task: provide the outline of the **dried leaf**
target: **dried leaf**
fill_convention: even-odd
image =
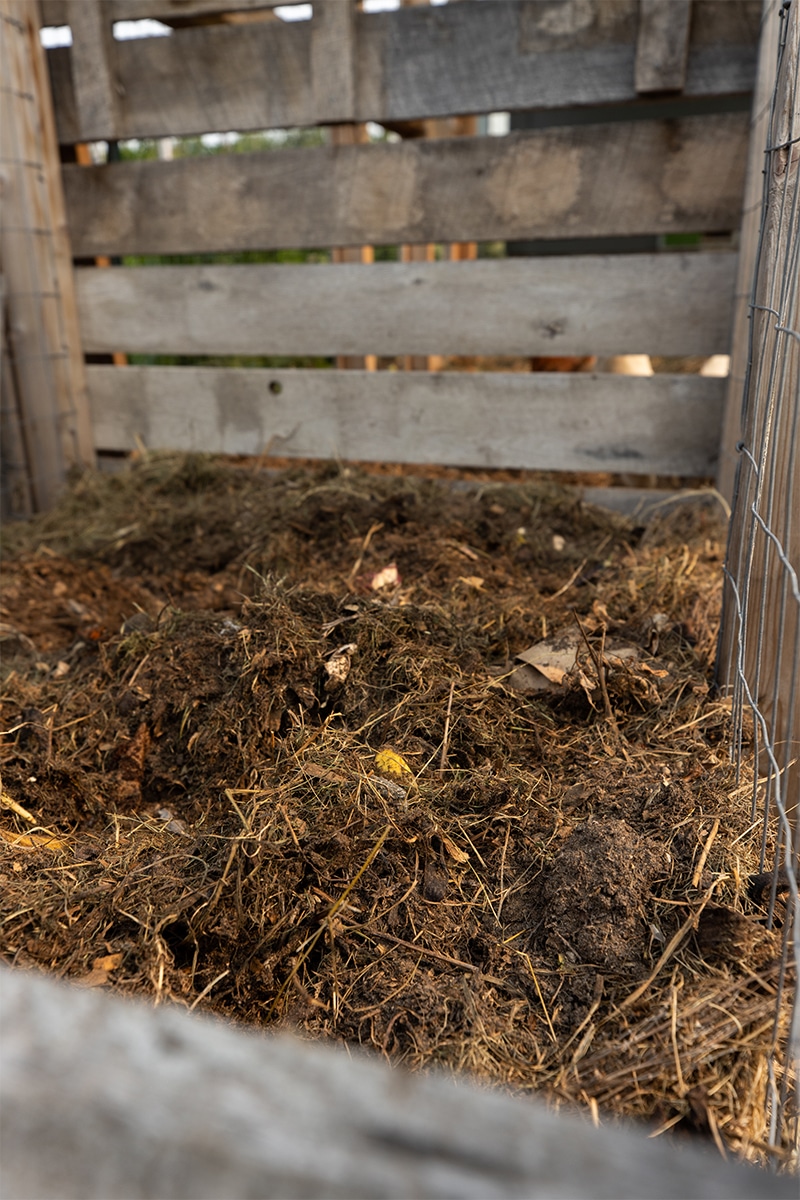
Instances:
[[[518,654],[517,658],[538,671],[551,686],[560,686],[568,672],[572,670],[576,665],[580,640],[577,635],[570,633],[562,636],[544,640]]]
[[[30,833],[20,834],[10,830],[0,829],[0,837],[11,845],[16,848],[61,850],[66,848],[67,843],[51,834]]]
[[[325,691],[329,692],[341,686],[346,680],[350,672],[352,655],[357,648],[355,643],[348,643],[332,654],[324,664],[324,667],[328,677],[325,682]]]
[[[523,695],[551,689],[552,685],[541,672],[534,667],[524,664],[511,669],[507,667],[493,668],[488,669],[490,676],[497,677],[504,687]]]
[[[109,974],[121,965],[123,957],[122,953],[116,953],[96,958],[93,962],[91,971],[73,981],[77,986],[89,988],[104,986],[109,983]]]
[[[378,590],[399,585],[401,579],[396,563],[392,563],[387,566],[373,575],[370,581],[370,586],[372,590]]]
[[[304,775],[311,778],[316,778],[326,782],[339,783],[347,783],[347,778],[343,773],[320,765],[315,763],[308,763],[303,765],[302,770]]]
[[[440,832],[439,836],[443,845],[447,852],[454,861],[458,863],[465,863],[469,861],[469,856],[454,843],[450,838]]]

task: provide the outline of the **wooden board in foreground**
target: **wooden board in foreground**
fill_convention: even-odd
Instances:
[[[515,1200],[559,1200],[588,1196],[618,1200],[655,1200],[670,1195],[692,1200],[785,1200],[796,1195],[796,1180],[721,1160],[716,1151],[647,1137],[647,1130],[611,1124],[596,1130],[584,1116],[555,1113],[545,1103],[429,1073],[410,1074],[362,1051],[236,1028],[222,1021],[189,1015],[175,1004],[158,1007],[66,985],[31,970],[1,968],[0,983],[3,1010],[0,1087],[4,1120],[3,1195],[14,1198],[56,1196],[63,1200],[142,1200],[156,1196],[175,1200],[312,1197],[401,1200],[410,1197]]]
[[[83,268],[76,273],[84,351],[196,355],[430,355],[611,355],[646,352],[659,355],[706,355],[727,353],[736,255],[711,253],[484,260],[470,262],[209,266],[172,266],[106,270]]]
[[[464,2],[431,8],[427,4],[384,13],[356,13],[351,53],[330,57],[329,78],[351,94],[353,105],[346,119],[390,123],[409,119],[508,110],[622,103],[636,101],[635,59],[640,10],[638,0],[559,0],[559,4],[493,0],[489,3]],[[216,131],[305,126],[344,118],[330,106],[331,92],[320,88],[314,74],[316,30],[314,21],[269,21],[176,29],[171,36],[120,41],[116,44],[115,63],[123,95],[102,136],[114,138],[179,135]],[[686,96],[743,95],[753,89],[760,5],[747,0],[694,0],[683,91]],[[69,49],[49,52],[61,141],[74,143],[83,137],[74,100]],[[187,16],[199,4],[159,0],[148,6],[169,16]],[[333,1],[320,7],[321,14],[344,5]],[[103,9],[122,11],[104,0]]]
[[[140,442],[149,448],[233,454],[270,454],[282,456],[492,467],[667,474],[698,476],[712,475],[716,464],[725,380],[686,375],[636,377],[615,375],[385,372],[94,366],[87,368],[97,449],[131,451]]]
[[[747,148],[748,114],[735,113],[670,121],[642,121],[517,133],[501,138],[459,138],[220,155],[163,162],[143,161],[63,167],[73,252],[78,256],[196,253],[235,250],[501,239],[584,237],[731,230],[739,225]]]

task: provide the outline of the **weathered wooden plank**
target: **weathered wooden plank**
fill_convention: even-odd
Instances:
[[[53,277],[35,234],[36,219],[42,212],[39,182],[41,167],[36,145],[37,122],[30,73],[30,46],[25,34],[21,4],[13,0],[0,0],[0,78],[2,82],[3,119],[0,123],[0,159],[10,165],[3,189],[3,220],[0,229],[0,249],[6,285],[9,334],[8,349],[13,358],[22,433],[34,454],[27,455],[31,468],[31,488],[35,507],[43,508],[52,502],[65,477],[65,467],[58,433],[56,383],[43,316],[43,306],[52,307]]]
[[[163,162],[127,162],[91,167],[65,166],[63,173],[74,252],[80,256],[207,252],[244,249],[518,238],[576,237],[726,230],[738,228],[747,144],[747,115],[735,113],[665,122],[651,121],[516,133],[503,138],[454,139],[212,156]]]
[[[741,436],[742,401],[749,359],[751,303],[764,192],[765,153],[768,142],[771,109],[781,25],[779,14],[782,8],[782,0],[763,0],[762,33],[760,39],[757,83],[752,106],[740,242],[740,251],[735,291],[732,340],[732,353],[717,484],[721,493],[730,502],[733,496],[734,482],[739,456],[735,448]]]
[[[439,463],[450,465],[648,473],[699,476],[713,474],[717,453],[725,381],[686,375],[643,377],[605,375],[384,372],[135,367],[119,368],[87,367],[97,447],[101,450],[132,450],[140,439],[147,447],[232,454],[257,454],[266,450],[282,456]]]
[[[303,4],[306,0],[103,0],[112,21],[131,20],[150,18],[166,20],[217,14],[233,10],[237,12],[269,9],[283,5]],[[71,0],[39,0],[42,16],[42,23],[47,26],[57,26],[69,24],[68,4]]]
[[[49,228],[51,235],[47,251],[56,293],[56,305],[52,312],[53,322],[48,332],[54,352],[59,408],[59,429],[65,462],[70,466],[93,466],[95,459],[83,357],[77,313],[71,245],[69,240],[59,150],[45,54],[40,41],[38,20],[27,5],[26,20],[31,49],[32,78],[37,106],[39,148],[44,168],[38,178],[38,187],[44,187],[43,202],[47,220],[39,229]]]
[[[635,85],[638,93],[682,91],[685,85],[690,29],[692,0],[640,0],[640,14],[635,66]]]
[[[345,145],[366,144],[370,141],[366,125],[362,123],[346,123],[332,126],[329,131],[331,145]],[[331,248],[331,261],[335,264],[374,264],[374,247],[367,245],[361,246],[335,247]],[[377,369],[377,357],[373,352],[363,356],[357,355],[337,354],[337,369],[365,369],[373,371]]]
[[[314,10],[311,27],[310,64],[314,110],[318,114],[326,114],[328,123],[351,122],[355,119],[356,51],[356,0],[339,0],[334,4],[318,4]]]
[[[31,487],[35,508],[46,508],[56,499],[70,465],[90,463],[93,458],[88,407],[72,289],[71,265],[61,191],[57,144],[35,7],[16,0],[0,0],[0,71],[2,110],[0,125],[0,160],[3,164],[3,220],[0,224],[0,255],[5,279],[9,353],[12,357],[21,431],[31,472]]]
[[[634,77],[637,0],[571,0],[558,6],[510,0],[466,0],[454,5],[355,15],[355,90],[353,120],[383,122],[494,111],[627,102],[637,99]],[[124,92],[118,125],[104,133],[115,138],[194,134],[214,130],[241,130],[310,125],[335,119],[320,91],[315,105],[312,72],[312,22],[271,21],[247,26],[210,26],[175,30],[172,36],[119,42],[116,47],[117,69]],[[685,87],[686,96],[746,93],[753,87],[759,15],[758,0],[695,0]],[[61,141],[79,141],[72,90],[70,49],[49,51]]]
[[[261,265],[78,269],[76,277],[84,352],[99,353],[274,355],[389,355],[612,355],[644,352],[661,355],[705,355],[727,353],[736,258],[733,254],[659,254],[425,263],[378,263],[366,269],[356,264]]]
[[[115,71],[116,45],[113,37],[110,11],[104,0],[69,0],[67,13],[72,30],[73,43],[71,52],[79,139],[85,142],[96,140],[105,136],[104,131],[119,126],[119,107],[120,93]]]
[[[317,1196],[340,1200],[428,1198],[560,1200],[583,1196],[621,1200],[658,1200],[667,1195],[693,1200],[788,1200],[796,1195],[796,1180],[748,1166],[723,1162],[717,1153],[646,1137],[646,1130],[613,1126],[595,1130],[583,1117],[553,1112],[543,1103],[435,1075],[394,1070],[374,1056],[283,1036],[268,1036],[186,1013],[173,1004],[157,1007],[67,986],[34,971],[0,971],[3,1014],[1,1079],[4,1126],[3,1195],[19,1199],[57,1195],[62,1200],[144,1200],[153,1196],[213,1200],[252,1196],[268,1200]]]
[[[8,350],[6,334],[5,293],[4,277],[0,274],[0,520],[28,518],[33,510],[29,466],[25,449],[16,383]]]

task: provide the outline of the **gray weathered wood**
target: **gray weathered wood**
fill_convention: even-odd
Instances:
[[[267,1036],[164,1007],[158,1009],[63,985],[36,973],[1,969],[2,1019],[3,1196],[10,1200],[144,1200],[155,1196],[171,1200],[306,1200],[310,1197],[405,1200],[409,1197],[515,1200],[657,1200],[670,1195],[692,1200],[782,1200],[796,1195],[796,1181],[721,1160],[717,1153],[647,1138],[645,1130],[615,1126],[597,1129],[578,1116],[557,1114],[536,1102],[429,1075],[413,1076],[366,1055],[283,1036]]]
[[[271,355],[455,354],[478,355],[613,355],[644,352],[661,355],[708,355],[728,352],[735,254],[659,254],[421,263],[270,265],[158,267],[104,270],[82,267],[76,274],[84,351],[105,353]]]
[[[3,219],[0,225],[0,259],[5,279],[9,353],[12,359],[21,434],[24,439],[34,505],[44,509],[54,502],[71,464],[88,464],[94,459],[75,305],[54,124],[35,7],[17,0],[0,0],[0,78],[3,88],[0,130]]]
[[[17,389],[7,344],[6,333],[5,288],[3,276],[0,274],[0,520],[27,518],[32,514],[33,508],[30,480],[30,473],[23,436]]]
[[[748,116],[735,113],[665,122],[647,121],[511,134],[503,138],[468,138],[213,156],[164,162],[126,162],[92,167],[66,166],[63,172],[73,249],[77,256],[182,253],[231,250],[511,238],[545,238],[731,229],[739,227]]]
[[[749,357],[750,306],[754,281],[764,190],[765,150],[767,146],[781,23],[779,17],[783,0],[763,0],[762,32],[759,44],[758,75],[752,108],[737,276],[735,287],[731,364],[728,385],[717,486],[728,501],[732,500],[735,475],[739,457],[735,448],[741,436],[742,400]]]
[[[111,21],[133,20],[152,18],[165,20],[216,14],[233,11],[238,12],[272,8],[284,5],[294,5],[306,2],[306,0],[104,0],[104,5],[109,11]],[[68,10],[69,0],[39,0],[43,26],[57,26],[69,23]]]
[[[113,36],[110,10],[104,0],[69,0],[67,13],[72,31],[72,70],[78,126],[78,140],[89,142],[105,137],[108,129],[118,127],[120,123],[119,113],[120,87],[115,74],[116,46]]]
[[[638,93],[682,91],[685,85],[689,43],[692,0],[640,0],[640,14],[635,67],[635,85]]]
[[[637,99],[634,76],[638,0],[570,0],[557,6],[513,0],[466,1],[441,7],[424,7],[355,16],[355,120],[395,121],[478,112],[628,102]],[[105,131],[107,138],[184,135],[214,130],[241,130],[310,125],[335,119],[335,114],[315,105],[311,68],[312,22],[270,21],[248,26],[211,26],[175,30],[171,36],[116,43],[117,69],[124,93],[118,125]],[[684,93],[689,96],[747,93],[753,87],[759,18],[758,0],[696,0]],[[60,138],[65,143],[79,140],[71,78],[70,49],[50,50]]]
[[[724,381],[687,375],[640,377],[571,374],[382,372],[95,366],[87,368],[98,450],[133,450],[139,441],[152,448],[234,454],[272,453],[283,456],[495,467],[624,472],[705,476],[713,473],[717,455]]]
[[[325,114],[328,123],[354,121],[356,109],[356,32],[355,28],[356,10],[355,0],[337,0],[336,4],[318,4],[314,10],[311,27],[310,64],[314,111],[319,115]]]
[[[35,236],[33,214],[42,214],[40,148],[37,144],[37,115],[31,81],[30,47],[19,0],[0,0],[0,73],[6,93],[2,96],[3,118],[0,124],[0,158],[5,164],[3,186],[3,220],[0,229],[0,250],[7,292],[8,350],[13,359],[22,434],[35,454],[29,454],[33,503],[41,509],[52,502],[65,478],[65,464],[58,429],[57,382],[51,353],[53,349],[43,309],[53,307],[53,278],[49,238]]]

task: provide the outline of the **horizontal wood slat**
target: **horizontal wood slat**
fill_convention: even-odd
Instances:
[[[726,381],[686,375],[635,377],[563,374],[480,374],[303,370],[281,371],[201,368],[115,367],[96,366],[87,368],[97,449],[129,451],[140,441],[151,448],[233,454],[271,453],[282,456],[435,463],[468,466],[695,475],[714,474]]]
[[[290,265],[180,266],[77,270],[76,281],[84,352],[96,353],[272,355],[455,355],[612,355],[644,352],[660,355],[708,355],[728,352],[736,255],[723,253],[492,260],[469,262]]]
[[[457,4],[403,8],[395,12],[355,15],[352,91],[354,120],[387,123],[419,118],[508,110],[622,103],[636,100],[635,64],[639,0],[574,0],[558,5],[510,0],[464,0]],[[171,36],[117,42],[116,68],[123,91],[117,115],[104,134],[108,138],[160,136],[312,125],[337,119],[312,77],[313,21],[285,22],[275,19],[257,23],[201,26],[174,30]],[[753,88],[760,15],[759,0],[695,0],[683,93],[688,96],[743,94]],[[67,144],[83,139],[72,93],[70,50],[54,49],[49,54],[60,139]]]
[[[230,12],[238,13],[243,12],[252,13],[257,10],[266,10],[281,6],[305,3],[307,0],[103,0],[112,21],[135,20],[150,18],[167,20],[207,16]],[[39,0],[43,24],[53,26],[68,24],[68,0]]]
[[[503,138],[461,138],[212,156],[163,162],[125,162],[92,167],[66,166],[63,172],[73,250],[76,256],[170,254],[276,248],[521,238],[579,237],[729,230],[739,225],[748,132],[748,114],[735,113],[670,121],[647,121],[511,134]]]

